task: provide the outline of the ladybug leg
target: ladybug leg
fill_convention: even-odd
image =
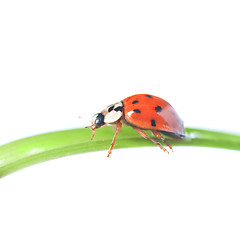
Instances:
[[[115,143],[116,139],[117,136],[120,131],[122,124],[123,123],[119,122],[116,124],[116,131],[113,139],[109,150],[108,153],[107,157],[109,157],[111,153]]]
[[[92,131],[91,140],[93,140],[94,135],[95,137],[96,130],[94,128]]]
[[[173,151],[172,147],[166,140],[158,131],[154,130],[152,130],[152,133],[159,139],[160,139]]]
[[[150,137],[142,130],[138,128],[133,127],[134,129],[135,130],[143,137],[146,139],[150,139],[153,143],[157,144],[165,153],[165,150],[168,154],[169,153],[166,148],[165,148],[157,141]]]
[[[96,132],[95,128],[97,128],[93,125],[90,126],[84,127],[86,128],[90,128],[92,131],[91,139],[92,141],[94,137]]]

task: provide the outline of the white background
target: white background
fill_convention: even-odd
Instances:
[[[240,133],[239,95],[240,63],[240,13],[239,1],[97,1],[10,1],[0,2],[0,145],[27,136],[51,131],[75,128],[87,125],[91,116],[108,105],[135,93],[148,93],[162,97],[171,103],[184,120],[186,126]],[[107,152],[98,152],[67,157],[39,164],[16,172],[0,180],[0,231],[1,239],[201,239],[240,239],[240,153],[236,151],[203,148],[175,147],[174,153],[168,155],[156,148],[128,149],[114,150],[110,160],[106,156]]]

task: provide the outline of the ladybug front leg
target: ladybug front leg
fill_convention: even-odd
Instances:
[[[153,143],[157,144],[165,153],[165,150],[168,154],[169,153],[166,148],[163,147],[159,142],[148,136],[145,132],[138,128],[134,127],[132,128],[137,131],[140,135],[146,139],[150,139]]]
[[[152,130],[152,133],[159,139],[160,139],[173,151],[172,147],[166,140],[158,131],[154,130]]]
[[[119,122],[116,124],[116,132],[113,139],[109,150],[108,153],[107,157],[109,157],[111,153],[115,143],[117,135],[120,131],[122,124],[123,123]]]

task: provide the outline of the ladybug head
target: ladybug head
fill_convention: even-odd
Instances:
[[[95,114],[93,117],[92,122],[93,125],[94,123],[96,129],[97,128],[104,126],[102,125],[105,125],[104,118],[105,116],[101,113],[97,113],[99,114]]]
[[[92,140],[94,136],[96,131],[95,129],[99,128],[105,125],[106,123],[104,121],[105,116],[101,113],[98,113],[94,115],[91,122],[92,123],[91,126],[87,126],[86,128],[90,128],[93,132],[92,136],[91,137]]]
[[[91,124],[92,125],[85,128],[90,128],[93,132],[91,139],[93,139],[96,130],[95,129],[105,126],[107,124],[114,124],[120,120],[123,115],[123,103],[121,102],[117,102],[117,103],[110,105],[100,113],[95,114],[92,119]]]

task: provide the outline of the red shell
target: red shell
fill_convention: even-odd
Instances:
[[[171,105],[166,101],[158,97],[152,95],[142,94],[138,94],[128,97],[123,100],[124,109],[124,113],[125,119],[129,124],[142,129],[149,130],[156,130],[169,133],[172,133],[178,136],[183,136],[185,133],[183,125],[183,121],[180,118],[177,113]]]

